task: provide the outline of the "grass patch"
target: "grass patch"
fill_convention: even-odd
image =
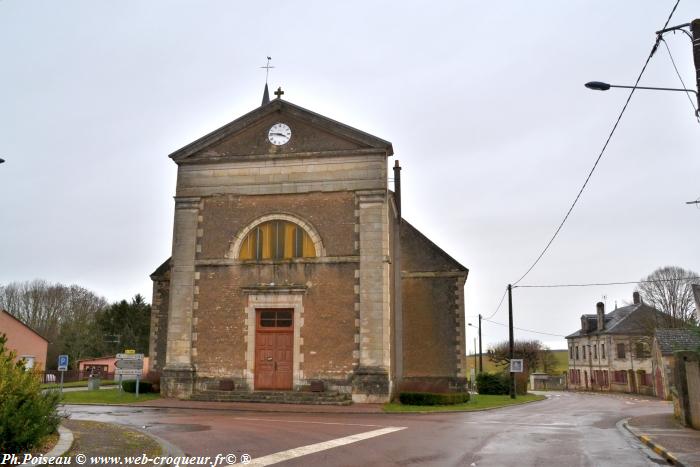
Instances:
[[[470,401],[465,403],[452,405],[430,406],[405,405],[398,403],[388,403],[383,406],[384,412],[400,413],[403,412],[430,412],[453,411],[472,411],[520,404],[545,399],[545,396],[532,394],[522,395],[513,400],[509,395],[486,395],[472,394]]]
[[[156,393],[141,393],[138,398],[132,393],[127,393],[116,389],[114,390],[82,391],[74,392],[67,392],[63,394],[62,403],[67,404],[125,404],[142,402],[160,398],[160,394]]]
[[[66,382],[63,385],[64,388],[87,387],[89,381],[85,380],[80,381]],[[41,389],[51,389],[60,387],[60,383],[46,383],[41,385]],[[100,386],[104,386],[115,385],[119,383],[113,380],[100,380]]]

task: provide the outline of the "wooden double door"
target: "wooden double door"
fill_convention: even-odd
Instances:
[[[293,381],[293,309],[256,309],[255,355],[254,382],[256,390],[292,390]]]

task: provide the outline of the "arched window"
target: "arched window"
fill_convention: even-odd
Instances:
[[[312,239],[304,229],[295,223],[283,220],[271,220],[255,226],[242,241],[239,256],[239,260],[279,260],[297,258],[311,258],[316,256],[316,251]]]

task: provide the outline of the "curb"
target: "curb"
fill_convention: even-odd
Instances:
[[[58,430],[59,438],[55,446],[51,450],[41,456],[47,458],[56,457],[60,457],[70,450],[74,440],[73,432],[60,424]],[[28,463],[22,464],[18,467],[36,466],[30,462]]]
[[[650,436],[639,432],[628,425],[627,420],[622,423],[626,430],[636,437],[645,445],[651,449],[657,454],[661,456],[671,464],[676,466],[685,467],[685,466],[675,455],[659,444],[653,441]]]

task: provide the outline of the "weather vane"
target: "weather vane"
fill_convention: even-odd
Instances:
[[[268,82],[269,74],[269,70],[276,67],[270,65],[271,57],[269,56],[267,56],[267,62],[265,66],[259,67],[266,69],[266,85]]]

